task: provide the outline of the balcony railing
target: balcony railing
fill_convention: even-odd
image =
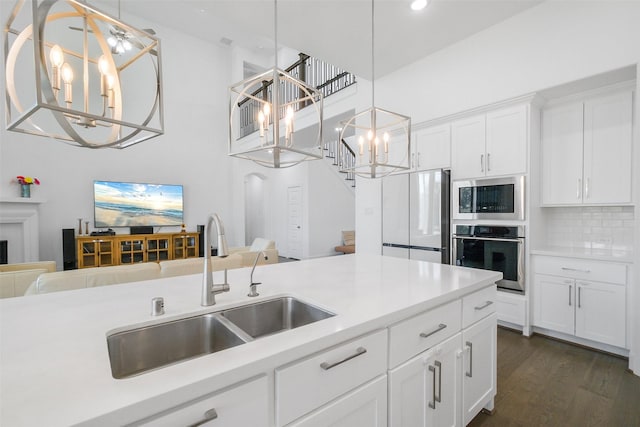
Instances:
[[[356,82],[355,75],[340,68],[300,52],[298,61],[284,70],[291,75],[320,91],[324,98],[348,87]],[[246,98],[238,103],[240,117],[239,121],[240,129],[239,136],[243,137],[257,131],[259,127],[258,118],[259,102],[250,98]],[[281,85],[279,94],[282,104],[288,104],[300,98],[299,90],[295,85],[284,82]],[[253,96],[273,102],[273,80],[264,80],[261,88],[252,93]],[[303,101],[295,104],[295,112],[307,106]],[[281,118],[286,112],[281,111]]]

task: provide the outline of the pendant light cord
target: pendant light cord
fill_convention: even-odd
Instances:
[[[374,49],[374,30],[375,16],[374,5],[375,1],[372,0],[371,5],[371,65],[372,75],[371,79],[372,89],[372,108],[375,108],[375,72]]]
[[[277,11],[278,7],[278,3],[277,0],[274,0],[274,27],[275,43],[274,48],[275,64],[275,68],[278,69],[278,15]]]

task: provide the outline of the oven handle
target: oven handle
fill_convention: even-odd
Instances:
[[[514,238],[510,239],[500,238],[490,238],[476,237],[472,237],[453,235],[454,240],[458,239],[463,240],[472,240],[493,241],[509,242],[522,243],[524,239],[525,238]]]

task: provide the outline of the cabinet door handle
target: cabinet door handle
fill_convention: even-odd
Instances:
[[[417,166],[418,168],[421,167],[420,160],[420,154],[422,153],[418,152],[417,155]]]
[[[475,310],[479,311],[484,309],[488,307],[493,304],[493,301],[486,301],[482,306],[478,306],[474,307],[474,311]]]
[[[569,288],[569,306],[573,305],[572,304],[572,285],[570,285]]]
[[[432,390],[433,395],[433,399],[432,400],[428,402],[428,406],[432,409],[435,409],[436,407],[436,370],[435,366],[431,365],[429,365],[428,370],[433,373]]]
[[[481,172],[484,172],[484,154],[481,154],[480,158],[481,168]]]
[[[586,178],[585,183],[585,197],[588,198],[589,198],[589,189],[590,179],[588,178]]]
[[[420,333],[420,337],[425,338],[426,338],[446,328],[448,326],[445,324],[439,324],[435,329],[429,332],[424,332]]]
[[[197,427],[209,422],[210,421],[217,419],[218,417],[217,411],[213,408],[204,413],[204,417],[202,420],[195,422],[197,423],[190,424],[186,427]]]
[[[437,397],[434,393],[434,400],[439,403],[441,403],[442,382],[442,369],[441,362],[439,361],[435,361],[434,365],[437,367],[438,371],[438,392]]]
[[[339,361],[333,363],[325,362],[321,363],[320,366],[323,370],[329,370],[339,365],[366,353],[367,351],[366,349],[362,347],[358,347],[355,353]]]
[[[579,177],[577,180],[577,199],[580,199],[582,183],[582,181]]]
[[[436,409],[436,402],[441,404],[442,380],[442,369],[440,361],[435,361],[434,364],[429,366],[429,371],[433,372],[433,381],[432,385],[433,399],[432,401],[428,402],[428,406],[433,409]],[[436,368],[438,371],[438,392],[436,395]]]
[[[487,171],[491,171],[490,164],[490,153],[487,153]]]
[[[411,153],[411,167],[414,168],[416,167],[415,162],[415,153]]]
[[[578,269],[565,267],[561,267],[561,270],[568,271],[580,272],[585,273],[590,273],[590,270],[586,269]]]
[[[578,308],[581,308],[581,286],[578,286]]]
[[[464,344],[469,348],[469,370],[464,374],[468,377],[472,377],[473,375],[472,371],[473,367],[473,356],[472,343],[468,341]]]

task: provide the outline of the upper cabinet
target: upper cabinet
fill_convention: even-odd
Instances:
[[[451,126],[452,156],[452,173],[453,179],[464,179],[522,174],[526,173],[527,157],[527,104],[503,109],[454,122]]]
[[[609,95],[543,110],[542,117],[542,205],[620,204],[631,203],[632,129],[632,92],[623,92]]]
[[[412,142],[413,148],[412,152],[411,165],[412,170],[417,171],[436,169],[447,169],[451,167],[451,128],[450,124],[445,124],[415,131],[412,137]]]

